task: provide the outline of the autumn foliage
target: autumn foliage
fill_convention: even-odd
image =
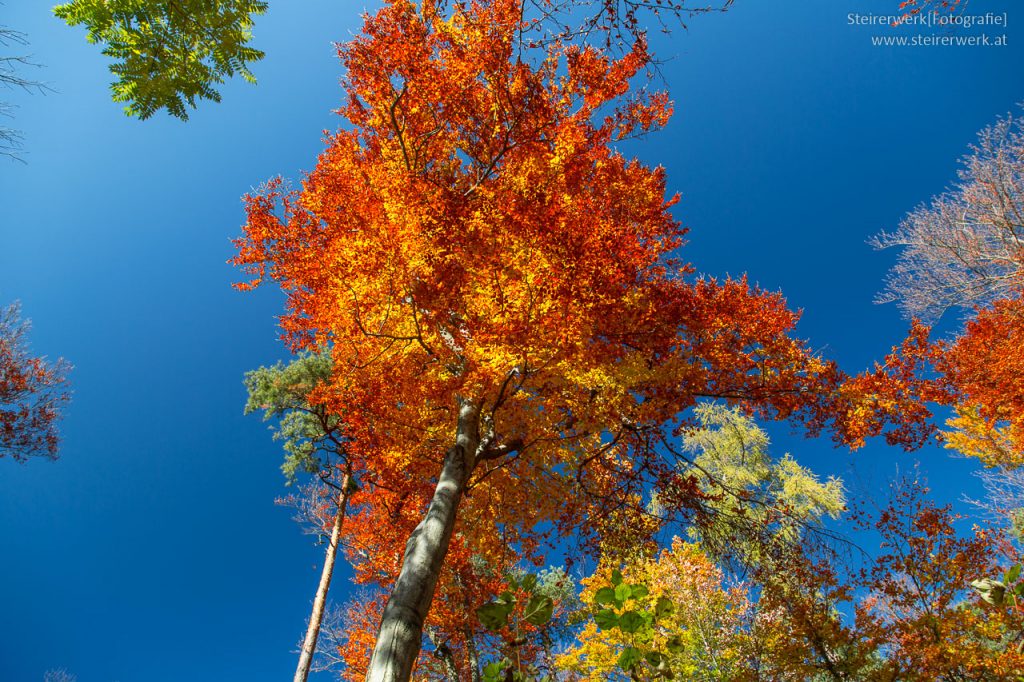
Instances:
[[[558,662],[567,679],[592,681],[650,679],[675,679],[748,681],[859,680],[1014,680],[1024,663],[1020,642],[1024,632],[1024,611],[1007,594],[1019,584],[1020,567],[986,593],[970,587],[983,575],[1000,575],[1011,558],[1002,554],[998,533],[976,528],[965,534],[954,529],[959,518],[928,500],[922,484],[907,479],[896,487],[889,502],[874,514],[855,512],[853,522],[859,531],[880,537],[879,552],[871,560],[859,561],[848,552],[816,542],[776,544],[744,573],[728,575],[697,546],[677,539],[657,556],[634,555],[620,566],[604,563],[585,581],[583,593],[584,625]]]
[[[776,679],[937,680],[1010,680],[1024,662],[1018,643],[1024,624],[1019,610],[985,602],[969,585],[981,576],[996,575],[1013,559],[1002,555],[998,533],[976,527],[966,533],[954,527],[959,517],[927,500],[927,490],[915,480],[905,480],[895,487],[891,500],[874,514],[855,513],[854,526],[862,533],[875,533],[880,539],[878,554],[864,563],[831,551],[815,557],[801,552],[784,555],[771,573],[759,575],[762,585],[755,625],[758,675],[747,679]]]
[[[957,417],[949,422],[957,430],[948,437],[948,444],[966,454],[976,456],[990,465],[1018,466],[1024,463],[1024,352],[1024,300],[1018,298],[999,300],[989,308],[980,310],[975,318],[967,323],[964,335],[944,348],[939,365],[948,384],[958,392]]]
[[[884,666],[893,678],[913,680],[956,679],[1008,679],[1024,665],[1024,657],[1018,647],[1007,645],[1021,635],[1021,613],[984,604],[977,594],[970,593],[967,586],[980,575],[999,573],[998,543],[989,531],[977,528],[965,536],[953,526],[959,518],[946,507],[938,507],[928,501],[918,486],[906,485],[871,524],[882,538],[879,557],[856,580],[871,592],[857,607],[857,626],[875,646],[885,651]]]
[[[338,49],[346,71],[342,129],[329,136],[316,165],[296,189],[277,179],[246,200],[248,217],[234,262],[255,277],[246,287],[273,280],[288,296],[282,327],[292,349],[330,352],[332,375],[308,400],[343,418],[347,450],[362,485],[343,530],[357,581],[386,592],[398,577],[417,569],[415,602],[405,612],[433,604],[420,627],[461,671],[472,666],[476,609],[505,588],[508,572],[518,564],[542,565],[545,546],[570,535],[595,552],[641,529],[653,536],[659,523],[643,523],[652,486],[673,484],[676,495],[707,495],[682,475],[662,446],[700,399],[718,398],[766,418],[796,420],[813,434],[829,428],[838,441],[854,444],[886,431],[895,443],[918,444],[931,432],[923,413],[904,408],[918,398],[880,384],[857,384],[792,335],[798,318],[781,297],[736,280],[699,279],[680,257],[685,231],[669,212],[678,199],[666,191],[665,173],[623,156],[616,143],[664,125],[672,111],[666,95],[631,88],[650,59],[642,38],[617,58],[585,45],[530,39],[531,24],[513,0],[460,4],[392,0],[366,19],[363,34]],[[350,675],[366,670],[367,633],[351,633]],[[413,555],[444,559],[439,576],[410,564]],[[367,601],[364,615],[384,604]]]
[[[19,319],[19,308],[16,304],[0,309],[0,457],[8,456],[19,462],[33,456],[56,458],[59,441],[57,425],[63,407],[70,397],[66,380],[67,364],[62,361],[51,363],[40,357],[32,356],[28,350],[26,336],[29,325]]]
[[[606,563],[584,581],[581,599],[587,605],[594,604],[595,618],[587,620],[577,636],[576,643],[557,659],[560,667],[574,674],[572,679],[600,682],[622,675],[623,653],[630,649],[664,652],[665,668],[681,679],[704,679],[716,674],[722,679],[733,679],[739,676],[745,665],[752,605],[745,586],[736,581],[730,586],[723,572],[698,546],[675,538],[670,547],[655,556],[636,556],[621,571],[621,583],[615,576],[616,567]],[[617,588],[620,601],[614,600]]]
[[[991,306],[976,310],[976,316],[966,322],[962,334],[951,339],[930,340],[930,328],[915,322],[905,340],[873,371],[859,376],[849,383],[850,390],[858,390],[872,396],[872,400],[882,405],[898,402],[919,414],[921,419],[928,419],[935,406],[951,407],[956,415],[946,423],[952,429],[943,435],[946,446],[968,456],[976,457],[989,466],[1017,467],[1024,463],[1024,363],[1020,349],[1024,347],[1024,300],[1019,297],[996,300]]]

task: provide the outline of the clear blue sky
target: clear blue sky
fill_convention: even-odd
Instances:
[[[28,33],[39,76],[56,90],[45,96],[0,92],[19,106],[14,124],[25,132],[27,165],[0,161],[0,303],[21,299],[36,351],[72,361],[75,396],[63,426],[62,458],[56,463],[0,461],[0,681],[38,682],[47,668],[66,667],[82,682],[270,681],[288,679],[318,573],[319,554],[273,499],[284,493],[279,450],[257,417],[242,417],[244,371],[284,356],[274,325],[281,297],[269,290],[242,295],[229,287],[239,276],[226,263],[243,219],[240,196],[276,173],[295,178],[314,165],[323,130],[336,128],[340,69],[330,43],[347,39],[358,25],[359,6],[322,0],[276,0],[257,26],[257,43],[269,56],[255,68],[260,85],[228,84],[222,105],[207,104],[185,125],[162,115],[145,123],[125,118],[108,97],[105,61],[82,34],[49,17],[47,3],[10,0],[0,8],[0,22]],[[871,303],[895,254],[871,252],[865,240],[947,185],[974,133],[1024,97],[1024,11],[1010,0],[972,0],[968,12],[1008,11],[1009,26],[971,30],[1009,37],[1006,47],[874,47],[870,38],[889,29],[847,25],[847,14],[892,11],[899,1],[739,0],[728,14],[694,20],[688,31],[655,40],[678,112],[668,129],[630,150],[668,168],[670,186],[684,195],[676,213],[692,230],[686,256],[704,273],[744,273],[806,311],[800,333],[852,371],[883,355],[905,330],[896,308]],[[822,473],[844,475],[853,490],[874,489],[918,459],[942,501],[976,490],[971,464],[934,449],[910,456],[876,445],[852,456],[823,441],[803,441],[782,425],[771,428],[778,445]],[[349,587],[343,574],[333,589],[339,599]]]

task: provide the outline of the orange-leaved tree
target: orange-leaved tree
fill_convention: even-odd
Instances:
[[[0,457],[8,456],[17,461],[23,461],[32,456],[57,457],[59,439],[56,425],[61,415],[61,410],[70,398],[66,376],[68,365],[62,360],[52,363],[30,354],[25,336],[28,330],[28,323],[20,320],[18,304],[13,304],[0,309]]]
[[[581,45],[530,40],[534,25],[514,0],[487,0],[470,4],[390,0],[365,22],[363,33],[338,51],[346,68],[345,128],[330,136],[316,166],[295,191],[276,180],[247,201],[248,219],[235,262],[260,280],[274,279],[288,295],[285,336],[294,348],[331,349],[333,377],[309,398],[344,416],[352,459],[364,488],[352,498],[359,511],[344,528],[358,580],[391,587],[366,675],[372,680],[407,680],[415,663],[436,588],[447,594],[467,565],[503,566],[522,557],[537,560],[546,534],[610,528],[607,514],[641,510],[650,481],[680,476],[657,443],[701,396],[740,402],[768,417],[800,419],[812,432],[831,425],[843,440],[881,432],[887,420],[856,408],[872,395],[842,389],[843,375],[790,335],[797,319],[781,297],[736,281],[697,280],[676,256],[685,232],[671,215],[663,171],[626,158],[615,142],[664,124],[672,110],[666,95],[630,92],[630,83],[649,61],[642,39],[618,59]],[[927,429],[919,424],[902,435],[920,439]],[[899,405],[880,406],[895,416]]]
[[[990,530],[975,527],[966,537],[957,532],[953,523],[960,518],[947,507],[938,507],[926,498],[927,489],[915,481],[897,488],[889,505],[881,510],[873,525],[881,537],[880,553],[869,570],[864,571],[855,582],[869,593],[856,607],[857,629],[885,652],[886,675],[877,675],[877,679],[934,680],[1015,680],[1024,665],[1024,657],[1018,645],[1024,628],[1020,611],[986,603],[968,587],[980,577],[1000,573],[999,538]]]
[[[873,515],[856,510],[851,517],[855,529],[878,534],[881,551],[867,562],[843,561],[843,553],[824,547],[781,547],[768,566],[752,572],[753,580],[760,588],[751,634],[751,673],[736,679],[767,680],[1012,680],[1024,664],[1020,644],[1022,632],[1021,612],[1010,595],[1020,568],[1002,582],[986,580],[1020,559],[996,530],[976,527],[967,535],[954,528],[960,517],[928,500],[926,487],[914,479],[895,484],[890,501]]]

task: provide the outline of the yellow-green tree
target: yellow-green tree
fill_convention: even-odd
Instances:
[[[715,560],[727,558],[746,566],[758,566],[768,560],[766,547],[777,544],[790,545],[798,542],[807,530],[821,530],[824,518],[836,518],[846,508],[842,482],[834,477],[823,481],[788,454],[776,460],[769,454],[769,435],[739,408],[716,403],[705,403],[694,409],[696,425],[683,433],[680,446],[674,454],[678,457],[678,475],[656,498],[652,511],[664,516],[687,515],[690,521],[689,534]]]
[[[744,585],[728,585],[722,570],[696,545],[676,538],[670,547],[655,557],[638,557],[619,571],[609,563],[602,564],[594,574],[583,581],[582,602],[591,606],[593,617],[586,622],[575,645],[557,659],[558,665],[590,682],[618,679],[651,679],[665,674],[684,680],[733,680],[739,675],[746,658],[747,637],[744,630],[752,610]]]

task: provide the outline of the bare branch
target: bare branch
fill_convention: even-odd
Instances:
[[[10,89],[19,89],[30,92],[35,91],[43,93],[50,89],[43,83],[23,76],[22,72],[27,67],[40,67],[25,55],[1,54],[0,59],[0,86]],[[0,124],[0,155],[7,156],[15,160],[23,161],[20,155],[23,145],[23,134],[18,130]],[[0,24],[0,48],[5,54],[8,48],[15,46],[27,46],[28,42],[25,34]],[[17,107],[6,101],[0,101],[0,116],[13,119],[13,110]]]
[[[699,6],[688,5],[684,0],[523,0],[525,20],[538,19],[535,25],[545,34],[533,39],[537,42],[560,41],[594,45],[610,52],[627,50],[647,32],[647,26],[654,22],[662,32],[671,32],[675,26],[686,30],[688,21],[700,15],[727,11],[734,0],[711,1]]]

